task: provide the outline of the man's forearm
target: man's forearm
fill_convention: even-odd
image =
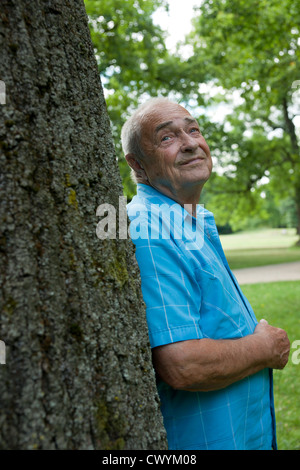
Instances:
[[[192,391],[210,391],[220,389],[257,372],[267,367],[280,368],[284,367],[288,357],[289,349],[289,342],[285,332],[274,327],[268,326],[268,335],[262,335],[263,327],[259,329],[258,334],[253,334],[242,338],[229,340],[214,340],[210,339],[190,340],[163,346],[153,350],[153,357],[156,370],[163,380],[176,389]],[[271,334],[279,336],[271,341]]]
[[[235,340],[217,340],[205,339],[188,341],[176,344],[176,353],[178,361],[175,360],[172,366],[168,368],[168,377],[164,376],[164,380],[170,383],[174,388],[192,391],[210,391],[220,389],[257,372],[265,367],[262,357],[259,353],[255,346],[255,338],[250,336]],[[156,369],[160,375],[161,365],[156,364]],[[168,360],[168,352],[166,351],[165,359],[169,364],[172,362]]]
[[[196,345],[196,350],[190,352],[190,359],[186,358],[187,362],[182,371],[182,378],[185,377],[182,389],[193,391],[210,391],[220,389],[228,386],[235,382],[255,373],[265,368],[266,366],[263,353],[258,342],[255,337],[251,335],[244,338],[233,340],[216,340],[204,339]]]

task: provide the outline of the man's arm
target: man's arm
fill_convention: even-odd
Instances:
[[[205,339],[184,341],[157,347],[152,350],[155,370],[163,380],[175,389],[191,391],[211,391],[220,389],[257,372],[265,368],[283,369],[288,360],[290,345],[286,332],[282,329],[276,328],[261,321],[256,327],[253,334],[242,338],[230,340],[219,340]]]

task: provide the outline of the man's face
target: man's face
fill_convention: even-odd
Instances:
[[[143,167],[147,175],[150,184],[159,190],[166,188],[173,194],[181,190],[190,189],[194,186],[203,185],[208,179],[212,170],[212,161],[209,148],[205,140],[200,131],[197,121],[182,107],[174,103],[165,103],[158,109],[153,109],[146,117],[142,125],[142,133],[141,146],[146,156],[143,160]]]

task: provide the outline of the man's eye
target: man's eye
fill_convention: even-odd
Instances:
[[[162,137],[161,141],[164,142],[162,141],[166,141],[172,137],[169,136],[166,136]]]
[[[190,132],[195,132],[200,133],[200,130],[197,128],[192,128],[191,127]]]

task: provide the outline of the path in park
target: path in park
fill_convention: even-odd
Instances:
[[[293,280],[300,280],[300,261],[298,262],[293,262],[266,266],[249,268],[238,269],[233,271],[240,285],[245,284],[263,283],[270,282]]]

